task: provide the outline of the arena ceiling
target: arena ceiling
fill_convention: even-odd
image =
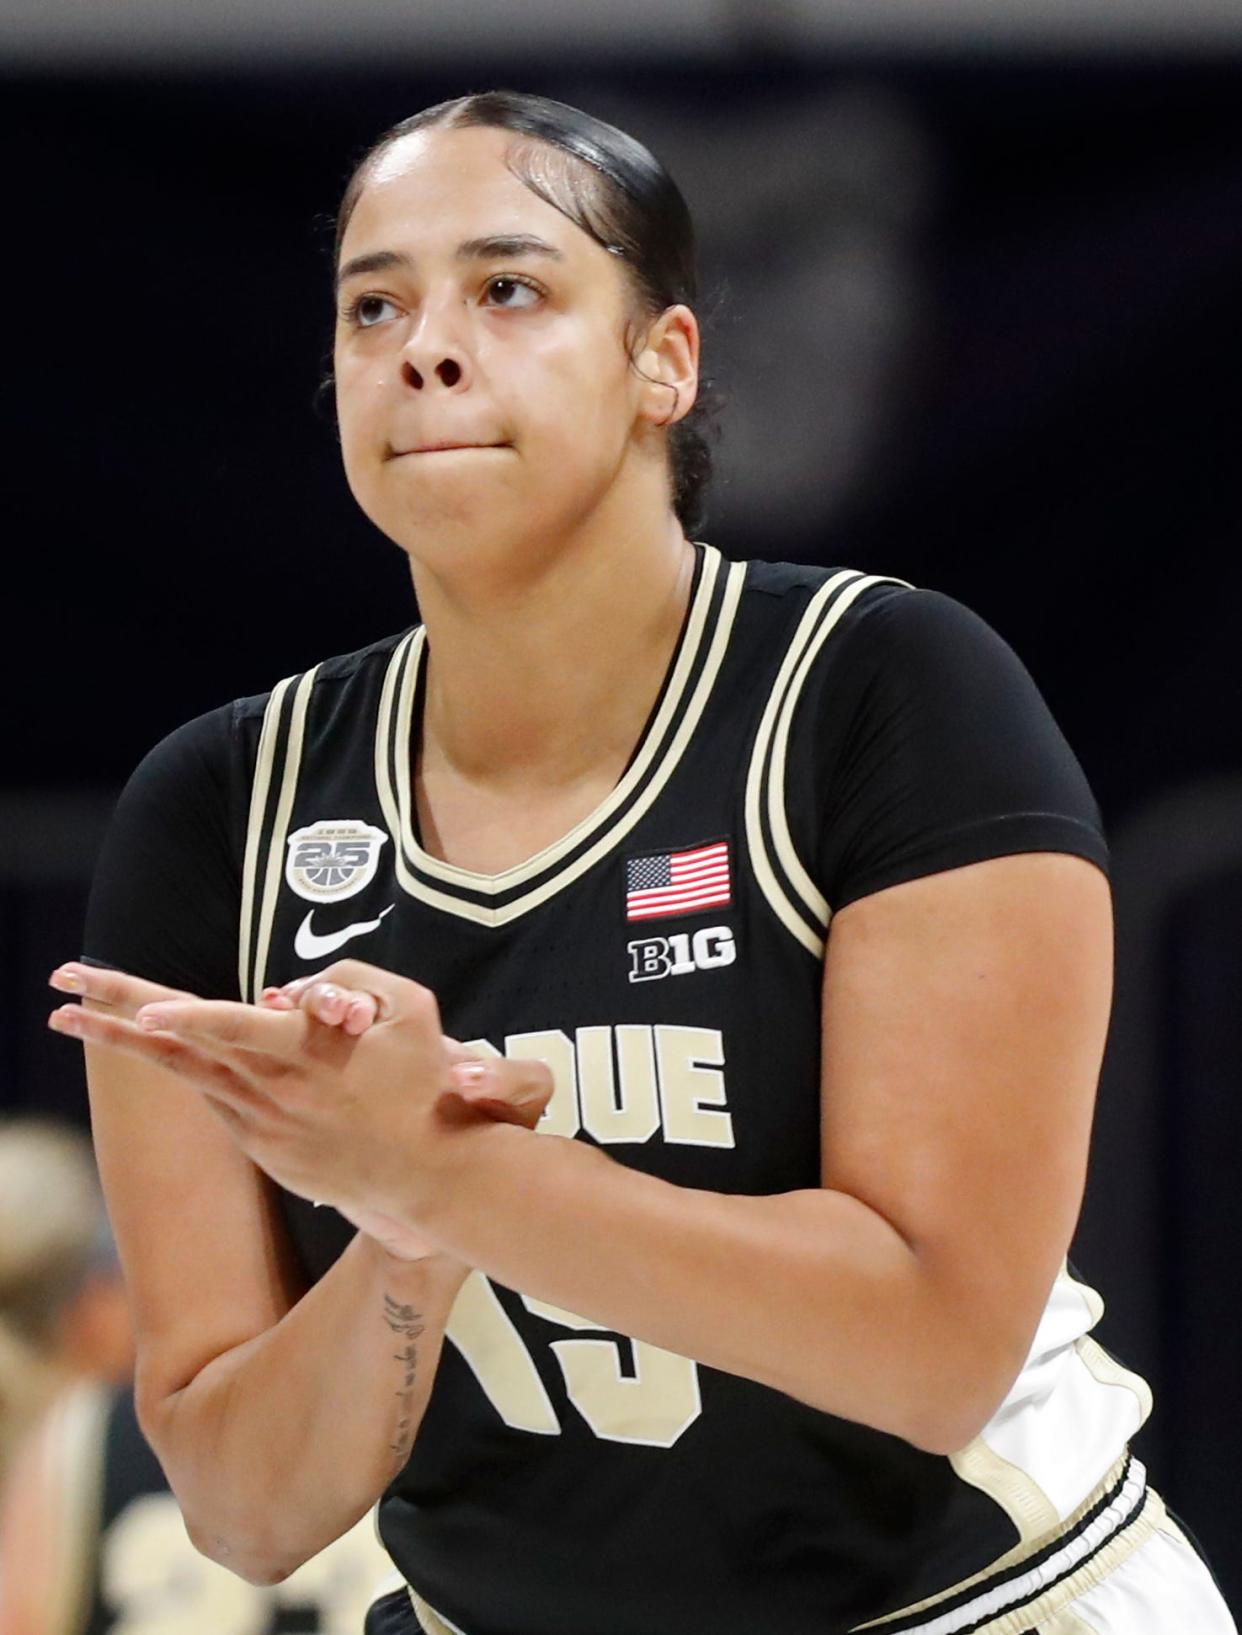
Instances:
[[[534,62],[571,55],[627,62],[671,54],[705,61],[728,60],[756,45],[817,52],[1085,52],[1217,55],[1242,51],[1242,7],[1237,0],[630,0],[622,9],[594,0],[254,0],[4,0],[0,12],[0,65],[129,67],[147,62],[209,63],[325,61],[375,63],[400,57],[427,65],[469,54],[485,61]]]

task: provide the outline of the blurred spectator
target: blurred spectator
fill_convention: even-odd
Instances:
[[[278,1586],[257,1588],[199,1554],[186,1536],[179,1508],[136,1421],[131,1382],[134,1351],[129,1311],[87,1137],[45,1118],[0,1121],[0,1635],[279,1635],[357,1635],[380,1580],[393,1571],[369,1517]]]
[[[66,1384],[82,1375],[117,1383],[125,1379],[133,1367],[133,1344],[126,1301],[89,1144],[81,1133],[43,1118],[0,1122],[0,1483],[21,1439]]]

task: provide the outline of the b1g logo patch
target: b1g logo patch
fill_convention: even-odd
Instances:
[[[285,877],[291,889],[302,898],[315,903],[347,899],[362,891],[376,875],[382,845],[389,839],[385,832],[358,820],[320,820],[289,835]]]
[[[673,933],[668,936],[632,941],[627,944],[630,961],[629,982],[634,983],[724,968],[734,964],[737,958],[737,947],[733,930],[726,925],[701,928],[693,934]]]

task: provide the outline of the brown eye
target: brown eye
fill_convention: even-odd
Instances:
[[[537,304],[541,292],[536,286],[524,279],[506,275],[496,277],[489,281],[487,288],[489,292],[498,292],[500,297],[493,304],[509,308],[523,308]],[[529,299],[515,299],[523,291]]]

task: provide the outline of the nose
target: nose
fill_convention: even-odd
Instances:
[[[427,301],[424,305],[402,351],[401,374],[406,384],[417,391],[436,384],[449,389],[459,389],[469,382],[469,367],[467,350],[448,313]]]
[[[457,386],[463,377],[464,372],[458,360],[450,356],[443,357],[430,371],[426,372],[418,367],[414,361],[407,356],[402,363],[402,375],[406,383],[416,389],[423,388],[428,378],[437,379],[446,387]]]

